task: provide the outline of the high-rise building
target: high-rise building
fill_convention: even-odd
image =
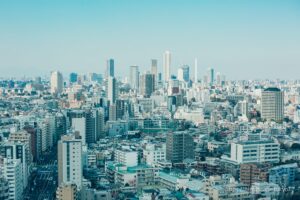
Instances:
[[[140,94],[141,94],[146,97],[150,97],[153,92],[154,92],[155,88],[155,77],[154,75],[150,73],[146,73],[146,74],[141,75],[140,80]]]
[[[158,63],[157,59],[151,59],[151,73],[155,76],[155,80],[159,80],[157,79],[158,73],[158,68],[157,63]]]
[[[109,121],[116,121],[117,119],[116,109],[116,105],[115,104],[111,104],[109,107]]]
[[[164,80],[165,82],[169,81],[171,74],[170,76],[171,71],[170,73],[171,63],[171,53],[168,51],[167,50],[164,54],[163,59],[163,66]]]
[[[207,76],[208,78],[208,82],[211,87],[214,83],[215,81],[215,73],[213,68],[209,68],[207,72],[208,72]]]
[[[197,83],[198,81],[198,65],[197,58],[195,58],[195,67],[194,65],[195,69],[194,74],[195,72],[194,77],[194,82]]]
[[[31,156],[27,154],[29,153],[28,148],[29,148],[26,143],[14,142],[6,142],[0,147],[1,151],[0,152],[2,157],[5,158],[15,160],[19,159],[21,161],[23,180],[23,184],[22,184],[24,188],[23,189],[27,186],[28,180],[30,173],[29,165],[31,164],[30,158]]]
[[[70,76],[69,80],[70,78],[69,82],[70,80],[70,83],[76,83],[77,81],[78,76],[77,73],[71,73]]]
[[[58,71],[54,71],[52,72],[51,73],[51,81],[50,79],[51,87],[51,94],[59,94],[63,92],[63,78],[62,74]]]
[[[190,78],[189,66],[188,65],[184,65],[178,69],[178,77],[177,77],[179,81],[189,82]]]
[[[82,172],[83,174],[82,167],[82,143],[81,139],[77,139],[74,134],[68,134],[70,135],[65,135],[61,137],[61,139],[58,143],[58,185],[67,184],[76,184],[77,188],[80,189],[82,184]]]
[[[107,62],[106,74],[106,78],[111,77],[109,76],[114,77],[115,76],[114,71],[114,59],[108,59]]]
[[[283,120],[284,116],[284,92],[277,88],[268,88],[263,91],[262,90],[261,109],[261,115],[262,119],[268,120],[281,121]]]
[[[118,92],[117,87],[117,81],[115,77],[110,76],[109,78],[108,76],[107,85],[107,98],[110,103],[111,104],[115,103],[115,102],[117,98],[117,90]]]
[[[71,120],[72,127],[74,131],[78,131],[82,141],[82,145],[85,145],[86,143],[86,124],[87,120],[86,119],[86,115],[84,111],[79,111],[75,113],[74,114],[72,118],[71,117],[72,122]]]
[[[137,66],[130,66],[130,85],[132,89],[137,90],[139,89],[139,67]]]
[[[20,160],[18,159],[12,159],[4,158],[3,161],[3,174],[4,178],[8,181],[9,185],[9,200],[21,200],[23,199],[22,195],[23,191],[23,180],[22,165]]]
[[[189,158],[190,159],[194,159],[194,144],[193,137],[186,131],[179,131],[175,132],[170,132],[167,134],[166,149],[167,147],[166,154],[166,159],[174,163],[180,163],[185,159]]]

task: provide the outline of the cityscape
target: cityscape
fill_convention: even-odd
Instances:
[[[124,42],[119,44],[121,48],[112,52],[109,46],[100,46],[98,65],[69,67],[69,56],[56,57],[53,53],[44,61],[46,66],[57,58],[57,65],[50,67],[35,66],[29,52],[0,48],[0,72],[0,200],[186,200],[300,200],[300,54],[293,51],[299,50],[299,35],[287,42],[288,37],[282,38],[282,46],[270,46],[263,60],[252,67],[246,67],[239,55],[244,53],[256,62],[250,50],[244,52],[242,47],[229,59],[218,65],[211,56],[205,56],[198,51],[194,52],[190,49],[179,50],[181,45],[155,49],[145,46],[138,50],[137,57],[130,57],[130,45],[135,45],[135,41],[123,32],[118,37],[124,38]],[[80,4],[78,8],[91,15],[98,6],[106,8],[119,3],[121,11],[137,6],[144,10],[138,13],[145,26],[153,23],[146,16],[148,11],[139,3],[122,3],[117,1],[110,6],[104,3]],[[273,17],[279,8],[290,10],[291,24],[277,24],[278,34],[290,34],[290,29],[283,30],[279,27],[296,27],[293,20],[295,14],[300,19],[299,11],[294,13],[294,8],[285,9],[293,5],[300,7],[298,2],[282,4],[275,1]],[[188,9],[181,14],[191,14],[189,9],[208,6],[204,2],[174,3],[173,9]],[[58,31],[50,33],[66,39],[62,32],[68,31],[68,15],[62,20],[66,27],[61,30],[59,25],[48,23]],[[78,43],[78,49],[70,47],[72,62],[81,62],[77,51],[82,44]],[[0,32],[0,40],[6,48],[5,37],[13,29]],[[14,12],[21,8],[3,3],[3,7]],[[170,11],[166,16],[176,17],[172,23],[180,23],[178,15]],[[103,19],[109,22],[123,17],[117,14]],[[37,44],[33,35],[42,33],[42,28],[28,38],[33,41],[33,49]],[[179,28],[179,33],[174,33],[172,43],[177,43],[176,34],[184,36],[185,32]],[[48,3],[39,8],[50,10],[57,4]],[[253,54],[260,49],[267,48],[257,41]],[[115,32],[111,32],[111,36],[98,35],[114,42]],[[272,62],[285,63],[281,68],[267,65]],[[160,5],[165,8],[165,3],[153,2],[148,10]],[[48,51],[51,41],[42,41],[45,46],[42,50]],[[152,31],[147,37],[147,44],[156,43],[151,38]],[[80,28],[90,21],[75,21]],[[128,22],[126,29],[133,33],[133,25]],[[24,62],[24,68],[14,68],[20,61]],[[238,4],[245,11],[253,7]],[[254,8],[262,6],[258,1],[253,1]],[[290,44],[290,50],[287,54],[293,58],[285,57],[286,49]],[[28,55],[28,60],[16,56],[20,54]],[[23,44],[11,43],[12,48],[17,48]],[[16,33],[14,37],[22,39],[21,33]],[[192,38],[195,46],[202,45]],[[282,57],[278,58],[277,51],[282,51]],[[32,51],[40,56],[38,48]],[[231,63],[238,68],[226,67]],[[219,9],[217,2],[211,7]],[[169,37],[161,36],[161,42]],[[122,49],[128,44],[128,52]],[[134,15],[134,22],[140,20]],[[246,17],[239,11],[238,16]],[[229,46],[225,54],[232,50]],[[10,59],[13,53],[17,58]],[[27,21],[29,27],[34,25]],[[45,26],[39,23],[36,27]],[[215,60],[219,60],[216,52]],[[209,38],[216,39],[212,34]],[[157,15],[161,14],[158,8]],[[166,30],[162,29],[163,36]]]

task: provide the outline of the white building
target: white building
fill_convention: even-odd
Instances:
[[[128,167],[138,166],[138,153],[135,151],[133,151],[125,149],[119,149],[115,150],[115,162],[122,164]]]
[[[139,87],[139,67],[137,66],[130,66],[130,75],[129,79],[131,88],[137,91],[138,91]]]
[[[151,166],[155,166],[159,161],[165,161],[166,159],[166,144],[162,144],[158,145],[154,144],[147,144],[143,150],[143,157],[146,163]]]
[[[80,116],[80,117],[77,118],[77,117],[72,118],[72,129],[73,127],[74,131],[78,131],[80,136],[81,136],[82,144],[83,145],[87,144],[86,143],[86,118],[84,116]]]
[[[10,159],[4,158],[3,163],[3,174],[6,180],[8,181],[9,185],[9,199],[7,200],[19,200],[23,199],[22,195],[23,191],[23,180],[22,165],[20,161],[20,159]]]
[[[164,80],[165,82],[169,81],[170,77],[170,73],[171,59],[171,53],[169,51],[165,51],[163,58],[163,66]]]
[[[51,93],[54,94],[59,94],[63,92],[63,78],[62,74],[58,71],[55,71],[51,72],[51,77],[50,81],[51,85]]]
[[[72,183],[76,184],[78,189],[80,189],[82,184],[82,143],[80,139],[76,139],[74,135],[64,135],[58,143],[58,185],[61,185],[63,183],[68,184],[72,184]]]
[[[259,162],[257,163],[266,162],[272,162],[276,163],[279,162],[279,158],[280,148],[279,144],[274,142],[275,141],[268,140],[264,141],[253,141],[235,142],[231,143],[231,160],[238,163],[246,163]]]

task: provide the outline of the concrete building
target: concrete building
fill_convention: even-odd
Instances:
[[[164,144],[148,144],[144,147],[143,152],[143,157],[148,166],[153,166],[157,165],[157,163],[161,161],[165,161],[166,159],[166,145]]]
[[[246,184],[250,186],[254,183],[257,182],[267,182],[268,180],[268,171],[271,166],[271,164],[265,163],[260,164],[258,163],[250,163],[246,164],[241,164],[240,167],[240,182]]]
[[[235,142],[231,143],[231,155],[230,159],[238,163],[253,163],[258,162],[256,163],[270,162],[277,163],[279,162],[279,158],[280,148],[279,144],[274,142],[275,141],[268,140],[266,141],[253,141]]]
[[[177,78],[179,81],[188,82],[189,82],[190,78],[190,74],[189,67],[188,65],[184,65],[178,69],[178,74]]]
[[[83,171],[82,166],[82,140],[80,139],[76,139],[74,134],[62,136],[61,140],[58,143],[58,185],[65,184],[76,184],[77,188],[80,189],[82,184],[82,175]]]
[[[54,71],[52,72],[51,73],[50,83],[51,85],[51,94],[59,94],[63,92],[63,88],[64,84],[63,82],[63,78],[62,74],[58,71]]]
[[[268,88],[263,91],[262,90],[261,107],[261,115],[262,119],[268,120],[281,121],[283,120],[284,116],[284,92],[277,88]]]
[[[294,164],[290,164],[280,165],[269,169],[269,182],[277,184],[281,186],[290,186],[294,183],[298,167],[297,163],[292,163]]]
[[[164,55],[163,56],[163,65],[164,81],[167,82],[168,82],[171,76],[170,67],[171,69],[171,53],[169,51],[165,51]]]
[[[194,143],[193,138],[188,132],[184,131],[179,131],[175,132],[169,132],[167,135],[166,148],[166,159],[174,163],[179,163],[183,162],[183,160],[188,158],[190,159],[194,159]]]
[[[106,73],[106,78],[110,77],[114,77],[115,74],[114,73],[115,69],[114,71],[114,59],[109,59],[107,60]]]
[[[76,184],[63,184],[59,186],[56,191],[56,200],[77,200],[79,199],[77,195],[77,188]]]
[[[138,166],[138,153],[135,151],[124,149],[118,149],[114,151],[116,152],[115,153],[114,157],[115,162],[122,164],[128,167]]]
[[[9,196],[8,200],[22,200],[23,198],[23,196],[22,195],[24,186],[23,185],[23,180],[22,165],[20,161],[20,159],[10,159],[4,158],[3,163],[3,174],[4,178],[8,181],[9,185]]]
[[[155,89],[155,77],[154,75],[150,73],[145,73],[147,74],[142,74],[140,77],[140,94],[144,96],[149,98],[154,91]]]
[[[130,75],[129,79],[131,88],[134,90],[138,91],[139,89],[139,67],[137,66],[130,66]]]
[[[116,78],[111,76],[109,78],[108,76],[107,83],[107,92],[106,90],[107,96],[107,100],[111,103],[109,104],[114,104],[117,98],[118,93],[117,82]]]

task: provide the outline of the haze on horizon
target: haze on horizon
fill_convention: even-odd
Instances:
[[[0,77],[49,75],[51,70],[61,70],[64,74],[72,72],[84,73],[89,72],[104,73],[107,58],[115,58],[115,69],[117,75],[128,74],[130,65],[139,65],[142,72],[150,68],[150,59],[155,58],[159,61],[159,71],[162,71],[162,56],[165,50],[169,50],[172,55],[172,73],[176,73],[178,67],[183,64],[187,64],[193,67],[194,58],[198,58],[198,77],[202,77],[208,67],[212,67],[224,74],[230,79],[249,79],[264,78],[299,79],[300,69],[300,1],[295,0],[287,1],[272,0],[261,1],[257,0],[247,1],[204,1],[190,0],[186,1],[172,0],[160,1],[156,0],[148,1],[129,0],[103,1],[90,0],[86,1],[31,0],[25,1],[0,1]]]

